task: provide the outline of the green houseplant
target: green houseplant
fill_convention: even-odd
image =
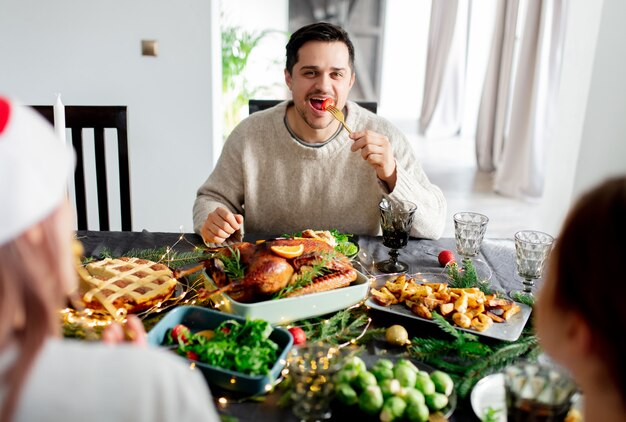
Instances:
[[[252,32],[245,30],[237,26],[223,26],[221,43],[222,49],[222,86],[224,106],[224,137],[228,135],[241,119],[241,111],[248,101],[260,88],[250,88],[244,72],[251,54],[254,49],[270,31]]]

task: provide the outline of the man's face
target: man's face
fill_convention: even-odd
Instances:
[[[334,121],[332,115],[322,109],[322,102],[327,98],[332,98],[337,108],[342,109],[344,106],[355,78],[349,63],[349,54],[347,46],[341,42],[310,41],[304,44],[298,51],[298,61],[294,66],[291,74],[285,69],[285,81],[292,93],[294,105],[298,115],[311,129],[320,130],[328,128]]]

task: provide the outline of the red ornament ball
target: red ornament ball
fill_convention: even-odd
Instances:
[[[453,252],[449,250],[444,250],[439,253],[438,257],[438,261],[440,265],[445,267],[447,265],[455,262],[455,257]]]
[[[303,344],[306,342],[306,335],[302,328],[298,327],[291,327],[287,330],[292,334],[294,341],[294,345],[298,345]]]

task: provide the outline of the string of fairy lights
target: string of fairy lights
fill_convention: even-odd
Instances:
[[[126,322],[126,310],[122,308],[118,309],[116,315],[80,306],[63,308],[60,312],[62,323],[81,327],[85,330],[91,330],[104,329],[112,323],[117,321],[123,324]],[[195,305],[204,300],[208,294],[206,289],[208,278],[202,273],[191,282],[178,284],[179,291],[172,297],[160,302],[137,315],[142,319],[162,312],[176,306]],[[231,398],[225,395],[219,397],[215,400],[220,408],[224,408],[230,404],[243,402],[272,391],[289,373],[288,359],[279,359],[276,364],[283,368],[278,379],[271,379],[264,385],[262,393],[247,397]],[[169,266],[174,260],[172,256],[176,246],[185,241],[192,246],[193,252],[206,250],[189,241],[181,231],[180,235],[172,246],[167,246],[157,262],[162,263]],[[337,345],[327,347],[329,356],[346,347],[357,345],[359,340],[365,335],[371,324],[372,320],[369,316],[358,334]],[[223,295],[219,294],[211,298],[208,304],[217,310],[228,311],[229,300]],[[232,376],[229,381],[232,390],[236,389],[238,381],[237,376]],[[310,327],[329,324],[329,318],[318,322],[309,324]],[[190,370],[195,370],[203,363],[191,361],[189,365]],[[345,310],[355,309],[366,305],[363,300]],[[368,274],[368,281],[371,285],[376,282],[377,277]],[[297,325],[289,324],[283,326],[288,329]],[[289,320],[286,316],[282,320]]]

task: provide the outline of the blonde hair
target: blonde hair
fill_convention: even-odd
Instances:
[[[46,338],[60,334],[59,308],[64,304],[65,292],[58,250],[61,243],[59,238],[61,234],[57,226],[59,220],[62,216],[59,207],[38,224],[43,235],[41,241],[35,242],[24,233],[12,240],[0,246],[0,354],[14,345],[17,349],[17,359],[0,377],[1,381],[7,392],[0,414],[0,421],[7,422],[12,419],[19,397],[31,368]]]

